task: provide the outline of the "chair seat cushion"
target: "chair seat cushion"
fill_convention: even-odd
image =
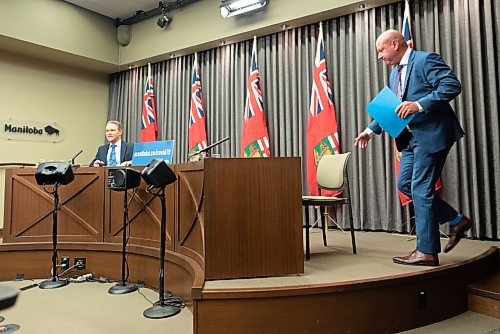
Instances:
[[[305,199],[310,200],[335,200],[340,199],[342,198],[331,196],[314,196],[306,195],[301,197],[304,201]]]
[[[320,196],[302,196],[302,205],[323,205],[327,206],[332,205],[337,205],[346,204],[348,203],[347,198],[342,197]]]

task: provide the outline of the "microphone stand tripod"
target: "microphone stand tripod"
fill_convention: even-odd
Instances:
[[[126,250],[126,245],[127,241],[126,232],[128,216],[128,208],[127,193],[127,189],[124,192],[124,206],[123,225],[123,229],[122,252],[122,259],[121,280],[117,284],[111,287],[108,291],[108,293],[113,294],[125,294],[136,291],[138,289],[136,285],[131,284],[126,281],[125,274]]]
[[[160,261],[159,284],[159,301],[153,304],[153,306],[145,310],[143,314],[146,318],[157,319],[162,318],[166,318],[175,315],[180,312],[180,307],[172,305],[168,305],[165,303],[164,288],[164,271],[165,253],[166,231],[166,208],[165,187],[161,187],[157,193],[152,195],[159,197],[161,202],[161,207],[162,211],[161,222]],[[147,192],[151,193],[152,186],[148,186]]]
[[[54,207],[52,216],[53,220],[52,239],[53,243],[52,268],[52,275],[51,279],[46,280],[39,284],[39,288],[44,289],[50,289],[62,287],[68,284],[70,282],[64,279],[62,280],[58,278],[57,273],[57,214],[59,203],[58,188],[60,185],[60,183],[54,183],[54,190],[51,192],[46,191],[54,196]]]

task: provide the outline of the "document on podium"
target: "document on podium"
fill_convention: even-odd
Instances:
[[[393,138],[397,137],[413,118],[414,114],[409,115],[408,117],[404,119],[399,117],[396,112],[397,105],[401,104],[401,100],[397,97],[391,89],[385,86],[367,106],[366,111],[373,119],[377,121],[384,131],[385,131]]]

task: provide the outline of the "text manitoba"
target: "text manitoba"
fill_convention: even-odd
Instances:
[[[43,133],[43,128],[39,129],[35,127],[31,127],[26,125],[22,126],[13,126],[10,124],[5,124],[4,132],[20,133],[31,134],[35,134],[42,135]]]

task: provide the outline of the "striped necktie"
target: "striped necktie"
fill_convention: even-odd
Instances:
[[[393,91],[401,100],[402,97],[402,90],[403,90],[401,78],[402,70],[404,65],[397,65],[395,78],[394,82]]]
[[[116,154],[116,144],[111,144],[111,150],[109,159],[108,164],[108,166],[115,166],[117,165]]]

